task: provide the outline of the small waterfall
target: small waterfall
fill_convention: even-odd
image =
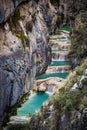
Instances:
[[[46,92],[44,93],[50,94],[48,95],[52,94],[52,93],[55,88],[55,86],[51,85],[49,87],[48,85]]]
[[[54,57],[53,55],[52,61],[65,61],[65,56],[63,55],[55,55]]]
[[[51,95],[51,92],[47,91],[45,93],[49,95]]]
[[[65,59],[64,55],[60,55],[58,60],[61,61],[65,61]]]
[[[61,73],[64,73],[64,67],[61,71]]]

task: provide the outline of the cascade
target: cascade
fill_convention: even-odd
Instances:
[[[58,58],[54,57],[52,60],[51,64],[48,68],[45,74],[41,75],[37,77],[36,78],[37,88],[36,85],[34,90],[36,91],[36,93],[30,97],[28,101],[25,102],[27,103],[24,103],[19,109],[18,107],[17,113],[17,117],[18,115],[21,119],[22,116],[26,116],[27,117],[31,115],[37,114],[43,104],[48,100],[50,95],[52,95],[52,94],[58,87],[59,86],[63,83],[64,79],[66,79],[66,76],[67,78],[69,72],[64,69],[68,68],[66,67],[69,66],[69,62],[67,61],[66,60],[64,55],[65,53],[65,51],[61,52],[63,53],[62,55],[60,54]],[[65,35],[62,31],[61,35],[61,39],[62,41],[62,37],[66,36],[67,41],[68,43],[68,39],[67,35]],[[53,37],[53,44],[55,44],[55,34],[54,36],[50,36],[51,40]],[[59,45],[57,44],[58,45],[55,53],[56,54],[57,54],[59,50],[60,51],[58,48]],[[56,69],[55,67],[59,67],[57,69],[59,68],[61,69],[57,70]],[[52,55],[53,55],[53,51],[52,50]],[[68,49],[67,53],[69,51]],[[53,50],[54,48],[51,49]],[[50,43],[51,45],[51,42]],[[63,45],[63,42],[62,43]],[[67,54],[68,56],[68,53]],[[54,70],[55,69],[55,72]]]

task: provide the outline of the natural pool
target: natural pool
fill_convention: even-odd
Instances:
[[[55,48],[54,49],[53,47],[52,52],[64,52],[62,53],[66,52],[65,53],[69,50],[67,49],[63,50],[59,50]]]
[[[39,80],[48,78],[53,77],[57,77],[65,79],[68,75],[70,73],[66,72],[59,72],[57,73],[51,73],[47,74],[49,73],[46,74],[46,73],[40,76],[36,77],[36,80]]]
[[[47,93],[37,92],[39,93],[35,93],[26,103],[24,103],[22,107],[17,110],[17,115],[20,116],[27,116],[36,114],[40,109],[43,103],[44,103],[48,100],[49,96]]]
[[[64,66],[69,65],[69,61],[52,61],[51,65],[49,66]]]
[[[70,32],[71,32],[72,29],[71,29],[70,25],[66,25],[64,26],[59,28],[60,30],[64,30]]]
[[[57,40],[52,40],[54,43],[59,44],[60,42],[65,44],[69,44],[70,40],[68,39],[69,40],[65,39],[61,39],[63,40],[59,39]]]

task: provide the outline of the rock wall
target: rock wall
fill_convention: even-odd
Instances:
[[[51,33],[54,30],[56,18],[56,11],[54,7],[47,1],[46,0],[40,1],[36,1],[32,0],[19,6],[16,10],[12,17],[9,18],[8,21],[0,26],[0,124],[1,126],[3,120],[4,114],[7,110],[17,102],[18,102],[23,92],[28,92],[32,89],[35,76],[39,75],[45,72],[46,68],[50,64],[51,60],[51,50],[49,44],[49,29]],[[20,3],[26,0],[6,1],[2,0],[0,6],[0,12],[1,16],[0,19],[0,23],[6,20],[11,15],[15,8]],[[49,23],[47,22],[50,21]]]
[[[27,0],[0,0],[0,23],[1,23],[7,20],[9,18],[7,17],[11,17],[10,16],[14,11],[19,4],[26,1]]]

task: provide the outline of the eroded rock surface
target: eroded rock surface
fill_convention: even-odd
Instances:
[[[53,32],[55,26],[56,16],[55,8],[47,1],[47,2],[43,0],[44,1],[39,1],[39,5],[37,2],[33,1],[23,4],[18,7],[18,11],[16,14],[16,22],[15,20],[11,18],[1,27],[0,32],[0,124],[2,124],[3,116],[6,110],[17,102],[18,102],[23,92],[29,92],[33,87],[33,83],[36,75],[40,75],[40,74],[44,73],[48,65],[50,64],[51,60],[51,51],[48,38],[49,34],[48,29],[50,26]],[[12,13],[16,6],[26,0],[20,0],[12,1],[8,0],[10,1],[0,1],[1,2],[0,11],[0,23],[6,20]],[[43,5],[47,4],[48,2],[49,6],[49,9],[46,8],[44,9]],[[46,25],[48,25],[46,19],[49,21],[50,17],[50,23],[49,27]],[[44,19],[45,15],[49,15],[49,16],[48,18]]]

